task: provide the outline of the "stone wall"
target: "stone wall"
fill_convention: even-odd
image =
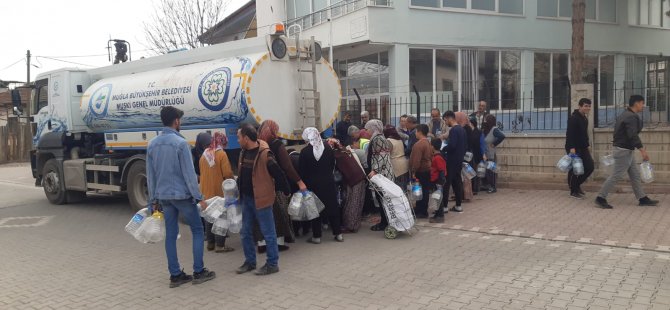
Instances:
[[[498,181],[503,185],[507,183],[530,183],[543,184],[547,183],[562,184],[566,183],[566,174],[559,171],[555,166],[557,162],[565,153],[564,147],[565,139],[564,134],[516,134],[506,133],[507,138],[498,149],[498,160],[501,170]],[[662,184],[670,184],[670,128],[643,129],[641,138],[647,149],[653,165],[655,174],[655,185]],[[595,129],[592,147],[596,168],[592,180],[599,184],[603,181],[606,175],[600,168],[600,157],[611,152],[611,145],[613,128]],[[641,162],[640,152],[636,152],[637,160]]]

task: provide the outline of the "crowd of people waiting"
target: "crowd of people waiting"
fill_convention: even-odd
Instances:
[[[298,236],[309,236],[307,243],[321,244],[324,229],[330,229],[335,242],[344,242],[343,233],[357,233],[365,217],[376,223],[376,213],[380,215],[379,222],[370,228],[374,231],[383,231],[388,224],[379,189],[368,179],[378,173],[405,189],[411,181],[421,183],[423,199],[416,202],[415,213],[418,218],[429,218],[428,201],[431,191],[443,188],[445,198],[429,220],[443,223],[449,199],[449,189],[453,189],[455,204],[451,211],[463,212],[462,203],[481,191],[496,192],[496,175],[491,172],[483,180],[464,177],[461,172],[466,152],[473,153],[467,162],[474,167],[482,160],[496,161],[495,149],[505,137],[496,127],[496,118],[486,113],[486,104],[482,101],[478,111],[468,117],[465,113],[448,111],[441,115],[439,109],[433,109],[428,124],[419,124],[416,117],[403,114],[397,127],[369,117],[368,111],[361,113],[361,125],[353,125],[348,112],[336,126],[335,137],[324,138],[316,128],[306,128],[301,136],[307,144],[301,150],[288,148],[278,136],[279,124],[271,120],[264,120],[258,129],[250,124],[242,124],[236,134],[241,150],[237,165],[236,180],[239,188],[243,219],[240,235],[245,258],[243,265],[236,270],[240,274],[256,270],[256,252],[267,253],[267,262],[255,274],[266,275],[278,272],[279,251],[289,250],[287,243],[295,242]],[[165,106],[160,113],[165,128],[161,134],[150,142],[147,151],[147,173],[150,209],[164,211],[166,226],[166,251],[172,288],[188,282],[196,284],[214,279],[215,273],[204,268],[203,255],[205,241],[208,250],[222,253],[234,251],[226,242],[226,237],[213,234],[209,223],[202,220],[196,207],[207,209],[207,199],[223,195],[221,182],[235,177],[226,150],[228,140],[226,135],[220,132],[198,134],[193,152],[179,131],[184,111]],[[325,206],[319,217],[307,222],[291,221],[287,209],[291,193],[303,193],[311,191]],[[177,218],[181,213],[193,233],[194,276],[185,274],[179,265],[176,249],[178,231]]]

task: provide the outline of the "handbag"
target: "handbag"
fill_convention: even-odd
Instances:
[[[358,162],[355,154],[345,150],[336,150],[334,154],[335,154],[336,164],[337,170],[342,174],[343,180],[349,187],[353,187],[363,181],[366,177],[365,173]]]

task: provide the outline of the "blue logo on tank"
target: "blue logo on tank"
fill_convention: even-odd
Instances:
[[[112,84],[106,84],[101,86],[96,90],[92,94],[89,100],[89,111],[92,116],[99,117],[105,117],[107,113],[108,109],[109,102],[111,98]]]
[[[208,73],[201,81],[198,88],[198,96],[201,103],[208,109],[212,111],[221,111],[225,106],[230,92],[231,76],[231,70],[226,67],[222,67]]]

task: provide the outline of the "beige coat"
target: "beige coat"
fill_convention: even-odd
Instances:
[[[391,160],[395,176],[398,177],[405,174],[409,172],[409,166],[407,158],[405,156],[404,144],[401,140],[391,139],[389,137],[388,141],[390,141],[393,147],[391,154]]]

